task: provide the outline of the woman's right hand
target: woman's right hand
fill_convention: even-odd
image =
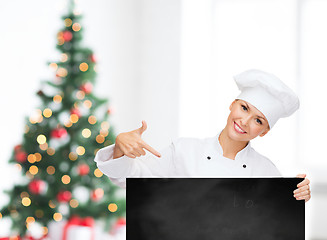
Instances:
[[[145,149],[152,153],[153,154],[158,157],[161,157],[161,154],[146,143],[142,140],[141,136],[146,129],[147,129],[147,125],[145,121],[143,119],[142,124],[143,125],[139,128],[135,130],[128,132],[118,134],[116,138],[113,159],[121,157],[124,155],[128,156],[126,157],[134,158],[139,157],[144,155],[147,153],[143,150]]]

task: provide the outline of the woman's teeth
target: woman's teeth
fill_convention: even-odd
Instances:
[[[235,122],[234,125],[237,131],[243,133],[245,133],[245,131],[243,131]]]

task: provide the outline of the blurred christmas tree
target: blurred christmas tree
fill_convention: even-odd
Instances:
[[[60,61],[48,64],[55,69],[56,75],[53,81],[45,81],[42,90],[36,92],[42,102],[35,114],[26,119],[25,131],[22,143],[14,148],[10,162],[16,164],[23,176],[23,182],[19,185],[15,185],[12,190],[8,191],[10,201],[1,211],[0,215],[10,217],[13,223],[13,228],[19,235],[24,235],[29,227],[35,222],[39,223],[43,226],[44,234],[48,231],[47,227],[50,221],[60,221],[76,215],[80,217],[90,216],[96,220],[105,220],[106,226],[119,217],[125,215],[125,199],[117,194],[118,188],[109,181],[96,167],[94,160],[96,152],[101,148],[114,143],[115,137],[113,128],[107,120],[110,114],[107,100],[97,98],[91,91],[95,83],[96,71],[96,61],[93,52],[81,46],[82,34],[81,16],[74,9],[74,4],[71,0],[68,15],[63,16],[64,27],[57,35],[58,42],[57,47],[61,54]]]

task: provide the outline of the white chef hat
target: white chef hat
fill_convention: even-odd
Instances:
[[[296,94],[278,78],[275,75],[259,70],[252,69],[254,70],[249,70],[235,76],[234,75],[234,79],[238,87],[241,92],[237,98],[248,102],[257,108],[261,112],[262,112],[268,121],[270,128],[272,128],[275,124],[279,118],[287,117],[293,114],[299,107],[299,100]]]

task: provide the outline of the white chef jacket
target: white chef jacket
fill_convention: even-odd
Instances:
[[[151,154],[145,156],[134,158],[130,158],[125,155],[119,158],[113,159],[113,152],[115,144],[103,148],[98,151],[95,157],[95,161],[99,169],[106,175],[117,185],[126,189],[126,178],[129,177],[265,177],[269,176],[272,177],[281,176],[280,172],[270,160],[257,152],[252,148],[250,143],[236,155],[235,160],[230,159],[223,156],[223,151],[218,139],[220,133],[213,137],[201,139],[193,138],[180,138],[173,140],[171,144],[160,152],[162,156],[159,158]]]

